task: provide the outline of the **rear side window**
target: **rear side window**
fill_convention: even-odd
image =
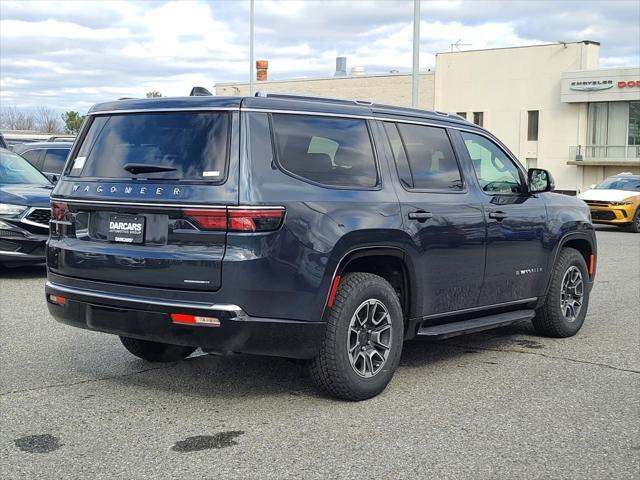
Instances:
[[[459,191],[464,187],[456,158],[446,130],[442,128],[409,124],[400,124],[386,123],[385,127],[390,140],[400,179],[406,187],[417,189]]]
[[[295,175],[314,182],[330,186],[368,188],[376,186],[378,182],[377,169],[369,132],[365,120],[358,119],[300,115],[294,114],[272,114],[272,121],[278,160],[283,169]]]
[[[76,157],[71,164],[70,176],[109,178],[145,178],[158,179],[224,181],[226,171],[230,115],[226,112],[172,112],[168,113],[123,114],[96,116],[90,126]],[[132,165],[143,165],[148,167],[145,172],[134,173],[130,171]]]
[[[43,171],[49,173],[58,173],[62,172],[67,157],[70,149],[47,149],[44,161]]]

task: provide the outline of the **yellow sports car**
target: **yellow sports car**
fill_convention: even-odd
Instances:
[[[629,173],[621,173],[606,179],[601,183],[578,195],[578,197],[586,202],[590,208],[593,223],[616,225],[625,228],[634,233],[640,233],[640,176]]]

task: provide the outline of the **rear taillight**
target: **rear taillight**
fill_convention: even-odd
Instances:
[[[284,209],[230,209],[228,213],[228,229],[231,231],[260,232],[278,230],[284,216]]]
[[[184,215],[195,222],[200,227],[207,230],[225,230],[227,225],[227,214],[226,209],[221,208],[219,209],[189,209],[183,210]]]
[[[52,219],[60,221],[64,220],[65,216],[68,211],[68,206],[66,202],[62,202],[53,201],[51,204],[51,215]]]
[[[263,208],[250,209],[246,208],[212,209],[187,209],[183,210],[183,214],[188,218],[192,220],[201,228],[207,230],[224,230],[236,232],[264,232],[277,230],[280,226],[284,217],[285,212],[284,208],[278,207]]]

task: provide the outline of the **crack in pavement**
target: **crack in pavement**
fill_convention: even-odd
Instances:
[[[463,345],[450,343],[446,343],[448,346],[467,350],[470,349],[507,353],[520,353],[540,356],[551,359],[563,360],[575,363],[598,366],[618,371],[640,374],[640,370],[629,369],[602,363],[576,359],[572,358],[546,354],[541,352],[537,352],[514,348],[504,349],[498,348],[482,347],[471,345]]]
[[[146,369],[125,373],[120,375],[116,375],[98,378],[94,378],[65,383],[54,384],[31,388],[22,389],[5,392],[0,393],[0,398],[8,395],[38,391],[53,388],[74,386],[88,383],[97,382],[136,375],[147,372],[156,370],[169,369],[176,366],[178,362],[172,362],[174,363],[156,367],[151,367]]]

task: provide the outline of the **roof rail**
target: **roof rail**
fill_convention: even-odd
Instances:
[[[368,106],[373,105],[373,102],[364,100],[352,100],[341,98],[326,97],[309,95],[293,94],[270,93],[261,91],[255,93],[255,97],[269,98],[313,101],[317,102],[334,103],[350,105],[363,105]]]

